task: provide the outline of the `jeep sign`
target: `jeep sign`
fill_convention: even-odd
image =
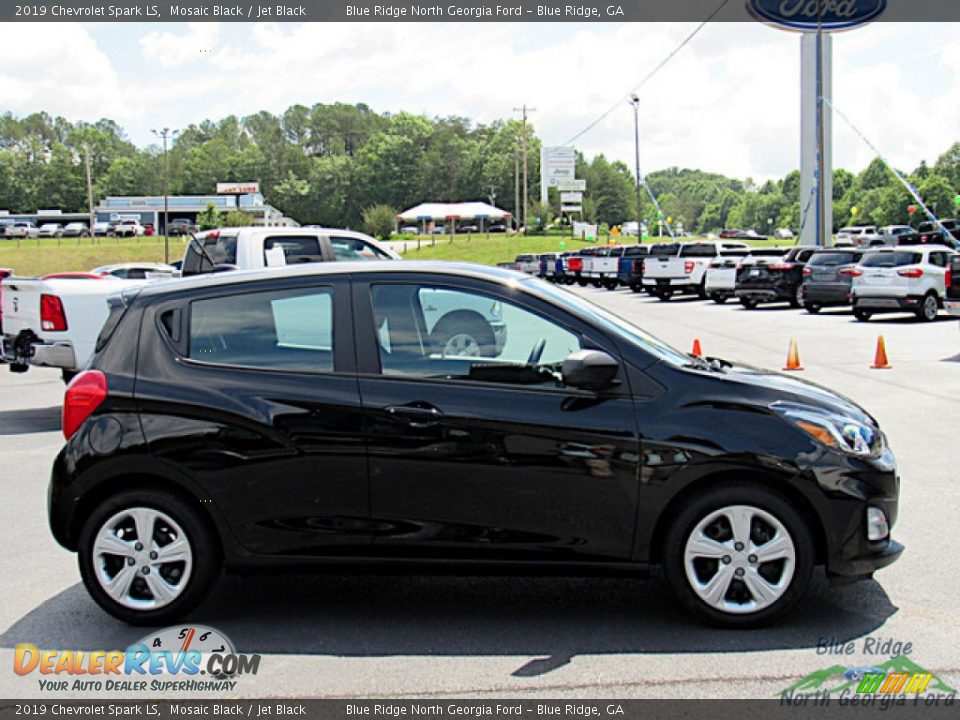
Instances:
[[[758,19],[790,30],[813,31],[818,29],[818,14],[822,12],[822,29],[826,31],[844,30],[871,22],[886,10],[887,0],[748,0],[748,10]]]

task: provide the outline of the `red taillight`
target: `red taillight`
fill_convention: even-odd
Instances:
[[[862,271],[856,268],[847,268],[839,270],[840,274],[845,276],[852,277],[859,277],[863,275]]]
[[[634,260],[632,264],[632,269],[634,273],[642,272],[643,268],[643,260]]]
[[[59,297],[54,295],[42,294],[40,298],[40,310],[41,328],[45,331],[61,332],[67,330],[67,323],[62,303]]]
[[[949,289],[952,285],[952,266],[948,265],[946,269],[945,276],[945,287]],[[0,304],[2,304],[2,290],[0,290]],[[2,309],[0,309],[0,313],[2,313]],[[0,316],[0,320],[2,320],[2,316]]]
[[[645,275],[647,271],[646,262],[648,261],[644,260],[642,262],[642,270]]]
[[[736,269],[739,270],[743,269],[745,267],[743,263],[739,263],[736,265]]]
[[[779,271],[783,271],[792,270],[796,265],[792,263],[776,263],[768,266],[769,269]]]
[[[62,430],[65,438],[69,440],[76,432],[86,419],[100,406],[107,396],[107,383],[105,375],[99,370],[87,370],[76,376],[66,388],[62,413]]]
[[[579,258],[570,258],[568,266],[570,270],[575,272],[582,271],[583,267],[583,259]]]
[[[695,263],[691,261],[686,261],[684,264],[684,272],[689,275],[694,271]]]
[[[924,273],[922,269],[918,268],[913,268],[905,270],[899,270],[898,273],[901,277],[911,278],[913,279],[920,278]]]
[[[808,267],[805,267],[802,272],[803,277],[808,277],[812,275],[812,269]]]

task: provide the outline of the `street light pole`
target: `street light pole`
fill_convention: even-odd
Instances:
[[[164,251],[165,264],[169,264],[169,237],[168,233],[169,223],[169,210],[168,206],[169,190],[169,167],[167,153],[167,147],[168,139],[173,139],[179,132],[179,130],[165,127],[161,130],[152,129],[151,132],[156,136],[162,138],[163,146],[164,178]]]
[[[523,221],[524,235],[528,234],[528,219],[527,215],[528,211],[528,155],[527,132],[527,121],[528,113],[536,110],[536,108],[528,108],[525,104],[520,108],[514,108],[514,112],[522,112],[522,145],[523,167]]]
[[[632,94],[630,102],[634,109],[635,133],[635,148],[636,194],[637,242],[638,244],[642,243],[642,214],[641,191],[640,157],[639,148],[639,121],[638,116],[639,98],[636,94]]]

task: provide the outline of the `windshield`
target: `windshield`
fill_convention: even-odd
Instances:
[[[562,288],[532,278],[523,281],[529,288],[532,284],[538,293],[569,310],[585,312],[603,329],[640,348],[660,359],[678,366],[690,365],[691,357],[677,350],[623,318],[606,310],[586,299]]]

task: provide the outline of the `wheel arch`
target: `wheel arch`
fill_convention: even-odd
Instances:
[[[670,525],[679,515],[682,507],[693,498],[702,493],[724,485],[754,484],[776,493],[792,504],[803,519],[814,540],[814,564],[821,564],[826,561],[827,551],[826,532],[822,522],[812,503],[803,493],[782,477],[768,471],[756,468],[744,467],[719,471],[702,476],[689,483],[673,495],[661,511],[650,536],[648,559],[651,564],[660,564],[662,560],[663,544]]]

